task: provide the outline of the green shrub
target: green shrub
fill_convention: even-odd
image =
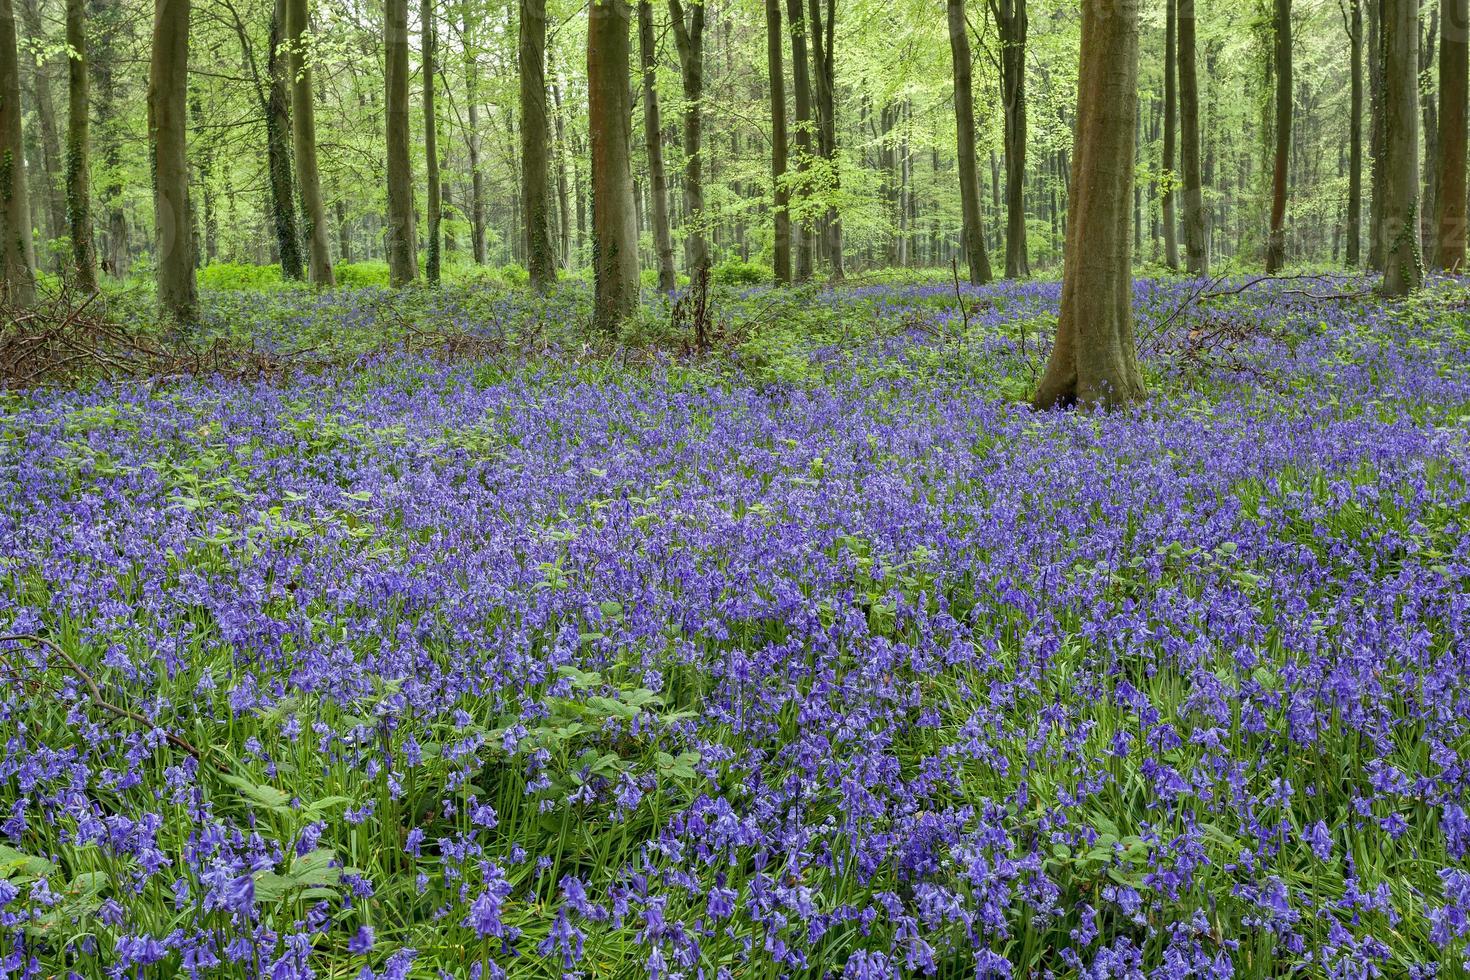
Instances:
[[[335,268],[336,281],[338,286],[353,288],[378,287],[385,288],[389,286],[389,274],[386,262],[376,261],[340,263]]]
[[[713,267],[711,271],[711,279],[714,284],[730,286],[750,286],[772,281],[774,277],[773,270],[767,266],[735,260],[728,260]]]
[[[211,290],[233,290],[238,291],[269,290],[281,287],[283,282],[280,267],[276,265],[257,265],[245,263],[216,263],[198,270],[198,283],[201,288]]]

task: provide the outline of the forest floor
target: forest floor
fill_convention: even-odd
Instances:
[[[1055,328],[1059,285],[908,285],[718,293],[704,328],[690,305],[649,310],[619,346],[586,341],[584,291],[540,299],[494,290],[210,293],[203,337],[262,353],[256,370],[0,392],[0,975],[237,977],[805,977],[1460,976],[1470,927],[1470,291],[1453,281],[1393,307],[1365,295],[1361,280],[1280,283],[1140,281],[1135,300],[1151,402],[1125,414],[1035,413],[1023,406]]]

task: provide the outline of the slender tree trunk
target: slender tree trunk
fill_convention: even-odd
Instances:
[[[123,189],[120,176],[122,169],[120,142],[115,124],[114,37],[117,28],[115,11],[106,6],[106,0],[92,0],[93,24],[97,27],[97,51],[90,67],[95,71],[97,94],[97,119],[102,123],[101,138],[102,157],[109,179],[100,198],[104,210],[105,240],[103,271],[118,279],[126,278],[129,272],[128,228],[126,215],[121,206]]]
[[[1179,270],[1178,231],[1174,189],[1177,182],[1175,166],[1177,105],[1177,10],[1179,0],[1166,0],[1166,32],[1164,62],[1164,104],[1162,169],[1163,173],[1162,214],[1166,265],[1172,270]]]
[[[1379,231],[1385,263],[1383,293],[1391,297],[1404,296],[1422,284],[1418,213],[1419,193],[1418,18],[1418,0],[1382,0],[1382,37],[1385,82],[1384,117],[1386,139],[1383,225]]]
[[[66,35],[71,54],[68,60],[68,123],[66,184],[69,232],[72,248],[73,275],[79,288],[91,293],[97,289],[96,259],[90,205],[90,146],[89,133],[90,101],[88,48],[86,33],[86,0],[66,0]]]
[[[1134,140],[1138,68],[1138,5],[1086,3],[1082,7],[1082,31],[1070,209],[1060,316],[1054,348],[1032,404],[1039,409],[1076,405],[1116,406],[1144,397],[1145,391],[1137,361],[1131,310],[1132,286],[1128,203],[1134,177]]]
[[[1204,204],[1199,113],[1199,88],[1196,61],[1196,27],[1195,0],[1178,0],[1178,60],[1183,178],[1184,224],[1187,268],[1191,275],[1209,276],[1209,264],[1206,213]]]
[[[992,273],[985,247],[984,229],[976,158],[971,56],[964,0],[947,0],[948,22],[953,62],[954,96],[957,128],[958,162],[963,218],[963,245],[968,264],[969,280],[973,285],[991,282]]]
[[[58,117],[51,92],[51,65],[49,56],[28,58],[32,67],[32,90],[41,142],[41,178],[45,189],[44,200],[46,211],[48,239],[55,240],[66,235],[67,225],[64,184],[61,160],[60,138],[57,126]],[[38,0],[22,0],[21,11],[27,33],[33,42],[43,45],[47,43]]]
[[[1006,168],[1006,277],[1014,279],[1030,275],[1024,190],[1026,169],[1027,119],[1025,76],[1025,62],[1029,25],[1025,0],[990,0],[991,11],[999,30],[1001,96],[1003,115],[1003,138]]]
[[[1362,119],[1364,86],[1363,75],[1363,35],[1362,0],[1347,0],[1350,7],[1346,25],[1349,40],[1350,74],[1349,139],[1346,262],[1348,268],[1356,268],[1360,263],[1362,207],[1363,147]],[[1372,4],[1378,0],[1367,0]]]
[[[1438,148],[1440,159],[1437,175],[1435,265],[1441,270],[1458,273],[1464,265],[1466,246],[1467,198],[1467,104],[1470,100],[1470,88],[1467,84],[1467,69],[1470,65],[1470,0],[1441,0],[1441,40],[1439,60],[1439,127]]]
[[[1285,263],[1286,246],[1285,223],[1293,117],[1293,90],[1291,11],[1291,0],[1275,0],[1274,32],[1275,110],[1275,145],[1270,218],[1270,235],[1267,253],[1266,270],[1269,275],[1280,272]]]
[[[555,285],[557,273],[556,252],[551,233],[552,210],[550,198],[550,139],[546,94],[545,61],[547,26],[545,0],[520,0],[519,68],[521,119],[522,207],[526,228],[526,247],[531,283],[538,292],[545,292]]]
[[[321,288],[334,286],[325,208],[319,180],[314,109],[313,69],[305,54],[306,34],[308,27],[307,0],[285,0],[285,33],[288,45],[287,61],[290,83],[293,146],[296,176],[306,225],[304,230],[309,262],[310,281]]]
[[[474,31],[475,21],[469,0],[461,0],[461,21],[465,83],[465,96],[468,125],[466,139],[471,188],[470,215],[473,259],[477,267],[486,263],[486,227],[484,181],[481,166],[481,138],[479,128],[479,97],[477,51]]]
[[[443,243],[442,236],[443,192],[438,155],[436,96],[437,79],[435,5],[434,0],[422,0],[420,8],[421,32],[426,198],[425,204],[426,238],[425,277],[429,285],[438,285],[441,277]]]
[[[213,181],[214,165],[214,150],[210,138],[206,137],[200,140],[195,154],[197,159],[196,174],[202,197],[202,236],[195,239],[196,261],[201,258],[198,254],[202,239],[202,264],[207,265],[215,262],[218,252],[218,224],[215,206],[215,197]],[[190,96],[190,105],[192,124],[196,132],[202,132],[205,125],[205,120],[202,102],[196,89]]]
[[[557,190],[558,194],[560,242],[560,261],[563,268],[570,268],[572,259],[571,244],[572,224],[569,167],[570,152],[565,129],[564,112],[561,92],[562,84],[559,74],[553,73],[552,87],[557,155]],[[665,214],[667,214],[667,193],[664,197]],[[578,221],[580,226],[581,217],[579,212]]]
[[[628,0],[602,0],[589,6],[587,61],[593,221],[593,259],[595,283],[594,327],[608,336],[636,309],[639,296],[639,262],[631,162],[630,30],[632,14]]]
[[[1434,217],[1438,213],[1435,198],[1439,157],[1436,85],[1424,81],[1434,78],[1435,50],[1439,35],[1439,8],[1434,6],[1429,7],[1427,21],[1423,18],[1421,5],[1421,29],[1418,58],[1420,84],[1419,99],[1422,117],[1421,130],[1423,144],[1421,158],[1423,177],[1420,193],[1419,218],[1421,233],[1421,255],[1425,261],[1433,262],[1436,254]]]
[[[710,256],[705,234],[705,204],[703,174],[703,115],[705,7],[702,0],[693,3],[687,16],[680,0],[669,0],[669,7],[680,63],[685,106],[683,130],[685,163],[684,176],[686,264],[693,279],[710,266]]]
[[[187,154],[187,78],[190,13],[190,0],[156,0],[148,94],[148,126],[154,189],[157,296],[163,314],[177,324],[192,323],[197,315],[197,293],[194,231],[189,196],[189,172]]]
[[[286,14],[286,0],[275,0],[271,19],[267,57],[267,92],[262,105],[266,123],[268,176],[271,190],[273,224],[283,277],[289,280],[299,280],[304,277],[294,198],[290,137],[288,69],[282,48]],[[242,47],[249,43],[243,25],[239,25]]]
[[[808,9],[814,84],[814,102],[817,117],[819,150],[829,169],[829,181],[834,192],[841,187],[840,159],[837,145],[834,48],[835,30],[835,0],[827,0],[825,22],[823,18],[821,0],[809,0]],[[832,279],[841,281],[844,277],[841,216],[835,206],[830,206],[824,218],[825,246],[832,268]]]
[[[0,247],[1,299],[8,303],[29,307],[35,300],[35,262],[28,189],[26,185],[17,35],[12,0],[0,0],[0,234],[3,238]]]
[[[638,14],[644,117],[644,133],[649,172],[653,233],[658,269],[658,289],[667,294],[677,288],[672,239],[668,209],[669,199],[663,151],[663,133],[656,79],[656,52],[652,0],[639,0]]]
[[[803,204],[809,193],[809,179],[813,154],[812,137],[813,122],[811,85],[808,60],[806,19],[801,0],[787,0],[788,28],[790,32],[797,181],[793,194],[789,196],[788,207],[794,208],[802,218],[792,223],[793,247],[795,254],[795,280],[804,283],[813,276],[815,265],[815,237]]]
[[[1368,264],[1370,269],[1380,271],[1384,270],[1384,256],[1382,248],[1383,205],[1385,194],[1386,133],[1385,124],[1385,88],[1382,19],[1382,0],[1365,0],[1368,14],[1368,54],[1371,120],[1370,129],[1371,181],[1369,255]]]
[[[775,281],[780,284],[789,284],[792,279],[792,231],[786,175],[789,154],[785,98],[785,83],[783,55],[785,41],[780,0],[765,0],[767,35],[767,62],[772,122],[772,161],[774,232],[773,261]]]
[[[345,204],[340,198],[334,202],[334,215],[337,225],[339,260],[343,263],[349,263],[353,262],[352,253],[352,239],[350,225],[346,213]]]
[[[397,288],[415,282],[418,276],[416,234],[412,190],[412,167],[410,154],[409,81],[409,46],[407,0],[385,0],[386,94],[387,202],[388,219],[387,250],[390,283]]]

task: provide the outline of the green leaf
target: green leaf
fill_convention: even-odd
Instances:
[[[287,813],[291,812],[289,805],[291,797],[282,791],[269,785],[257,784],[250,780],[234,774],[221,774],[221,779],[238,790],[253,803],[275,812]]]

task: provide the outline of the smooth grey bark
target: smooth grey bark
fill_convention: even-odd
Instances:
[[[786,114],[785,78],[783,61],[784,37],[780,0],[765,0],[767,39],[767,63],[772,121],[772,172],[774,229],[773,252],[774,279],[780,284],[790,284],[792,277],[792,230],[789,206],[789,189],[786,184],[789,150]]]
[[[90,97],[88,47],[86,33],[86,0],[66,0],[66,38],[71,53],[68,62],[68,116],[66,190],[69,235],[72,248],[72,273],[79,288],[91,292],[97,290],[97,264],[92,223],[90,193],[91,177],[89,123],[91,110]]]
[[[1039,409],[1076,405],[1112,407],[1143,398],[1145,391],[1137,360],[1132,318],[1131,244],[1129,204],[1134,178],[1134,141],[1138,67],[1138,4],[1127,2],[1114,4],[1083,3],[1077,110],[1061,309],[1055,345],[1032,405]]]
[[[412,167],[410,154],[409,83],[409,46],[407,0],[385,0],[386,100],[387,208],[388,213],[386,246],[390,283],[397,288],[414,282],[418,277],[416,232],[412,190]]]
[[[1418,216],[1419,194],[1418,17],[1418,0],[1382,0],[1382,41],[1384,64],[1385,171],[1382,223],[1379,233],[1384,260],[1383,294],[1390,297],[1404,296],[1420,287],[1423,277]]]
[[[319,177],[312,68],[305,51],[308,20],[307,0],[285,0],[285,36],[287,43],[287,63],[291,101],[291,116],[295,173],[305,220],[304,236],[307,249],[310,282],[320,288],[335,285],[324,202]]]
[[[189,174],[187,154],[187,78],[190,19],[190,0],[156,0],[152,41],[148,96],[148,126],[154,184],[155,254],[158,301],[163,315],[177,324],[192,323],[196,317],[198,300],[196,276],[195,240],[189,192]]]
[[[705,229],[703,118],[705,5],[702,0],[693,0],[687,15],[681,0],[669,0],[669,8],[680,65],[684,100],[683,134],[684,140],[684,179],[686,264],[692,281],[711,264]]]
[[[35,259],[28,191],[26,186],[17,36],[12,0],[0,0],[0,237],[0,288],[5,302],[28,307],[35,302]]]
[[[969,280],[973,285],[991,282],[992,273],[985,245],[977,162],[976,158],[971,51],[969,42],[964,0],[947,0],[948,25],[953,63],[954,95],[957,129],[957,153],[963,217],[963,250],[967,259]]]
[[[594,328],[605,335],[615,334],[621,322],[635,311],[639,297],[638,239],[631,164],[630,29],[632,14],[628,0],[595,0],[589,6],[587,63],[592,196],[593,263],[595,284]]]
[[[1204,204],[1199,113],[1199,87],[1197,67],[1195,0],[1177,0],[1177,21],[1180,132],[1183,179],[1184,230],[1186,265],[1190,275],[1209,276],[1209,262],[1206,213]]]
[[[656,80],[657,72],[652,0],[640,0],[638,7],[638,21],[642,86],[645,148],[648,162],[650,188],[652,229],[658,268],[658,290],[667,294],[677,288],[669,210],[668,188],[663,149],[663,132]]]

